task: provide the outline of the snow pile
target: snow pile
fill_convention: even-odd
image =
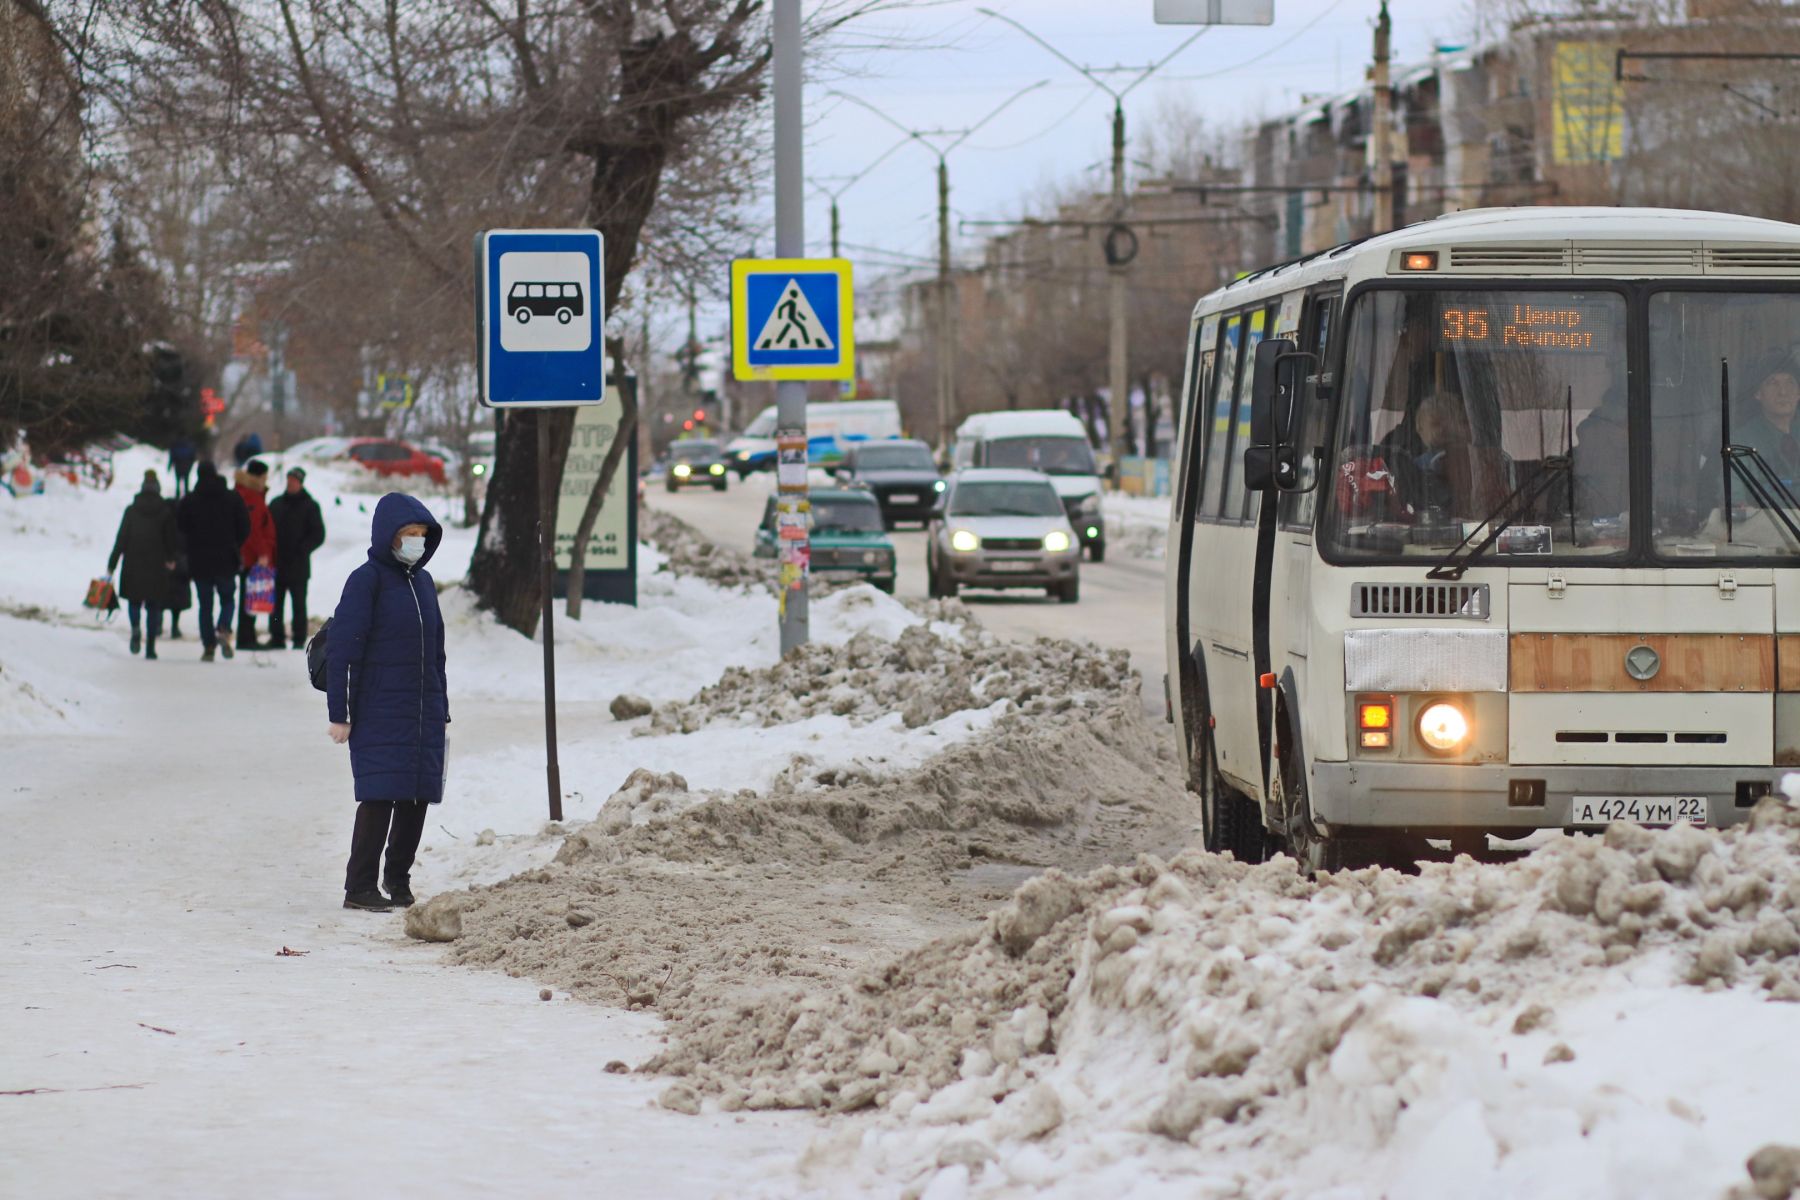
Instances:
[[[1042,639],[1026,645],[999,639],[968,625],[945,634],[923,624],[912,624],[891,641],[864,630],[840,645],[810,643],[771,667],[756,669],[733,668],[690,701],[658,707],[645,732],[694,732],[716,723],[759,723],[767,727],[828,713],[862,724],[897,711],[908,729],[929,725],[959,711],[984,708],[1004,700],[1031,712],[1064,711],[1088,696],[1122,692],[1136,683],[1125,651],[1099,649],[1087,643]]]
[[[1052,871],[1026,884],[981,927],[860,972],[848,986],[721,1011],[652,1064],[730,1106],[885,1107],[889,1115],[872,1131],[814,1148],[811,1171],[833,1196],[865,1188],[909,1195],[1219,1195],[1373,1197],[1556,1195],[1687,1197],[1719,1192],[1800,1100],[1793,1069],[1771,1073],[1758,1056],[1791,1060],[1800,1018],[1800,998],[1800,810],[1770,798],[1743,828],[1721,833],[1614,826],[1601,838],[1567,840],[1512,865],[1434,864],[1416,878],[1376,869],[1304,880],[1285,858],[1255,868],[1197,851],[1072,878]],[[1583,1085],[1576,1046],[1594,1043],[1600,1063],[1626,1075],[1654,1052],[1680,1061],[1696,1055],[1706,1088],[1631,1095],[1605,1081]],[[1621,1051],[1632,1025],[1593,1020],[1582,1004],[1652,1009],[1685,983],[1690,1000],[1673,1026]],[[1709,1103],[1733,1106],[1707,1139],[1694,1136]],[[1724,1066],[1745,1058],[1760,1095]],[[1721,1033],[1724,1026],[1753,1032],[1746,1046]]]
[[[678,1045],[670,1061],[708,1090],[719,1090],[685,1064],[707,1057],[744,1026],[739,1006],[757,1010],[779,989],[796,985],[823,995],[871,962],[970,926],[1024,878],[1049,865],[1081,870],[1129,857],[1144,845],[1181,846],[1192,836],[1192,816],[1167,739],[1146,721],[1135,698],[1111,697],[1053,717],[1006,716],[979,740],[965,741],[914,770],[883,776],[801,762],[764,793],[691,790],[684,775],[667,770],[636,772],[592,821],[571,831],[554,864],[467,894],[455,961],[493,966],[567,989],[586,999],[655,1008],[673,1023]]]
[[[38,610],[23,607],[0,612],[0,735],[91,733],[106,726],[103,718],[115,716],[116,700],[88,682],[88,676],[70,669],[77,660],[85,669],[99,652],[112,648],[90,621],[85,628],[73,617],[64,622]]]
[[[1108,494],[1103,500],[1103,517],[1106,527],[1109,554],[1146,559],[1162,559],[1165,555],[1171,500],[1166,497],[1148,497]]]
[[[640,531],[644,540],[656,546],[665,557],[667,570],[679,575],[701,579],[718,588],[774,591],[776,582],[777,563],[772,559],[758,559],[713,543],[687,523],[659,508],[646,504],[640,508]]]

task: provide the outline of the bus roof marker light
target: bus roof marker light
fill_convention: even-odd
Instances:
[[[1416,251],[1404,253],[1401,263],[1401,269],[1408,272],[1435,271],[1438,265],[1438,253],[1434,251]]]

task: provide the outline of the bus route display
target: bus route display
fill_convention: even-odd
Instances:
[[[1502,296],[1489,296],[1478,302],[1446,304],[1440,311],[1437,334],[1442,349],[1519,350],[1600,353],[1613,349],[1611,343],[1616,333],[1617,317],[1605,305],[1557,300],[1554,304],[1506,301]]]

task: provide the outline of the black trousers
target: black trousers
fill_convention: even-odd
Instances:
[[[410,873],[422,835],[429,804],[411,801],[367,801],[359,803],[355,820],[351,852],[346,871],[345,892],[349,894],[372,891],[377,888],[377,875],[384,843],[387,851],[385,879],[389,887],[409,884]]]
[[[278,570],[274,598],[274,609],[270,619],[271,640],[278,649],[291,634],[291,645],[297,649],[305,646],[308,630],[307,597],[308,580],[304,578],[296,579],[284,576]],[[292,605],[292,626],[286,626],[283,620],[290,596]]]

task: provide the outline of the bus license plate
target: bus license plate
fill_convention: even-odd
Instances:
[[[1570,824],[1577,826],[1602,826],[1617,820],[1652,826],[1668,826],[1684,822],[1705,827],[1709,822],[1709,803],[1707,797],[1576,797],[1572,799]]]

